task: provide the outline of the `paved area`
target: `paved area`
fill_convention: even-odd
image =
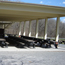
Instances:
[[[43,51],[26,51],[28,52],[24,51],[14,51],[16,52],[10,51],[11,52],[7,51],[9,52],[0,52],[0,65],[65,65],[65,52],[57,52],[59,51],[55,52],[53,52],[45,51],[47,52]]]
[[[65,65],[65,45],[62,45],[60,44],[58,49],[55,49],[53,45],[52,48],[47,49],[43,48],[39,48],[37,47],[34,49],[28,49],[30,48],[24,49],[19,49],[14,47],[4,48],[0,48],[0,65]],[[7,51],[7,49],[8,49],[8,50]]]

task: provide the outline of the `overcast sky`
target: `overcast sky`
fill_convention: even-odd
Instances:
[[[38,4],[49,5],[58,6],[65,7],[65,0],[20,0],[18,1],[29,3],[34,3]],[[61,17],[61,19],[60,17],[61,21],[65,22],[65,17]],[[11,1],[15,1],[17,0],[13,0]]]

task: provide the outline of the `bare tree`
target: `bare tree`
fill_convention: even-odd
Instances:
[[[48,22],[48,30],[47,28],[48,37],[55,37],[56,33],[56,20],[54,19],[49,19]],[[13,31],[14,29],[14,34],[18,34],[19,30],[19,22],[15,22],[17,23],[11,24],[13,25],[9,28],[7,33],[11,33],[10,32],[13,34],[13,33],[12,29]],[[44,36],[45,22],[44,18],[43,20],[39,20],[39,30],[38,33],[39,31],[39,36]],[[60,32],[59,30],[60,38],[65,38],[65,23],[62,23],[60,20],[60,24],[59,28]],[[32,23],[32,28],[31,33],[32,31],[32,36],[35,36],[36,26],[36,20],[33,20]],[[26,24],[26,36],[28,36],[29,28],[29,20]],[[21,23],[22,27],[21,29],[22,31],[21,31],[23,35],[23,31],[24,22]],[[10,29],[11,29],[11,30],[10,30]],[[12,32],[11,32],[11,31],[12,31]]]

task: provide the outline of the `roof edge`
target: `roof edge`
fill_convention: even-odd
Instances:
[[[65,7],[58,6],[48,5],[39,4],[31,3],[19,2],[7,1],[0,1],[0,3],[8,3],[13,4],[17,4],[22,5],[20,4],[24,5],[35,6],[39,7],[43,7],[54,8],[61,9],[59,8],[63,9],[61,8],[65,9]]]

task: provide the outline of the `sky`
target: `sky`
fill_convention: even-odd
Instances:
[[[19,1],[27,3],[33,3],[38,4],[47,5],[58,6],[65,7],[65,0],[17,0]],[[65,21],[65,17],[61,17],[60,19],[64,24]],[[17,1],[15,0],[10,0],[13,1]]]

